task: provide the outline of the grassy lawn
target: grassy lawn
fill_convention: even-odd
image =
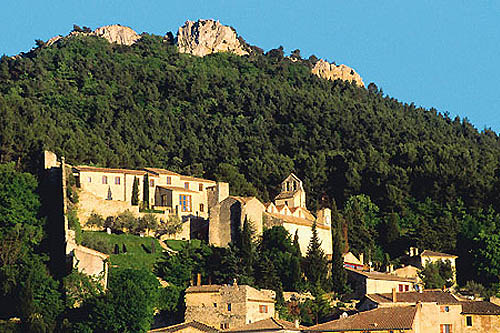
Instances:
[[[187,243],[188,243],[188,241],[178,240],[167,240],[163,242],[171,249],[175,251],[179,251],[181,250],[183,245]],[[200,245],[201,241],[197,239],[194,239],[190,241],[193,246],[193,247],[198,248]]]
[[[154,264],[162,255],[162,249],[157,239],[150,237],[144,237],[128,234],[107,234],[106,232],[84,231],[83,236],[84,240],[88,239],[92,242],[103,242],[100,244],[105,244],[106,248],[110,250],[110,256],[111,268],[117,267],[122,268],[143,269],[152,270]],[[152,245],[154,242],[155,253],[152,253]],[[119,251],[119,254],[115,254],[115,250],[117,247]],[[126,253],[124,253],[124,244],[126,248]],[[96,250],[102,251],[102,249],[96,248]],[[93,247],[85,244],[82,244],[92,248]]]

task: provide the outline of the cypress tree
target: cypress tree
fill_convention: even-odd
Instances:
[[[137,206],[139,203],[139,179],[136,177],[134,177],[133,188],[132,187],[131,203],[132,205]]]
[[[242,261],[243,267],[243,273],[249,277],[253,275],[254,254],[253,243],[253,229],[250,221],[245,217],[241,234],[241,244],[240,253]]]
[[[293,241],[292,245],[293,251],[290,263],[290,271],[291,285],[295,291],[299,291],[302,286],[302,273],[301,269],[300,264],[302,257],[300,247],[298,240],[298,230],[296,230]]]
[[[145,209],[148,209],[149,207],[149,175],[146,173],[144,177],[143,190],[143,204]]]
[[[343,255],[345,247],[343,237],[342,227],[343,223],[343,219],[338,211],[335,200],[334,200],[332,204],[332,243],[333,251],[332,255],[331,276],[332,290],[338,293],[342,293],[346,291],[347,275],[343,265]]]
[[[308,248],[306,256],[304,259],[304,272],[308,281],[309,285],[313,288],[317,286],[322,286],[325,279],[327,275],[327,268],[328,270],[327,261],[323,250],[321,247],[321,242],[319,239],[317,231],[316,220],[312,226],[312,236]]]

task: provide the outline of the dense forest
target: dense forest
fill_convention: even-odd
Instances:
[[[76,35],[47,47],[42,41],[29,53],[14,57],[3,56],[0,61],[0,163],[8,163],[8,174],[14,174],[13,169],[38,174],[42,149],[52,150],[71,163],[125,168],[160,167],[187,174],[230,181],[232,194],[255,195],[265,201],[272,200],[282,179],[293,171],[303,180],[308,196],[308,207],[313,211],[323,205],[334,207],[334,216],[339,229],[347,230],[347,244],[354,253],[364,253],[380,267],[397,260],[410,246],[459,254],[458,273],[460,285],[472,279],[497,292],[500,272],[500,138],[491,130],[478,131],[465,119],[453,118],[434,109],[427,110],[389,97],[373,83],[364,88],[348,82],[322,80],[309,72],[317,58],[301,59],[299,50],[293,53],[293,61],[279,48],[265,52],[254,46],[250,55],[242,57],[224,53],[213,54],[202,58],[178,53],[175,44],[160,37],[145,34],[132,46],[112,45],[102,38]],[[36,181],[27,176],[29,181],[32,188]],[[43,259],[36,257],[37,265],[42,265]]]

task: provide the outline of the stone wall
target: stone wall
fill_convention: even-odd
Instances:
[[[138,217],[139,215],[139,206],[132,206],[129,202],[113,200],[104,200],[85,190],[79,190],[79,201],[77,205],[77,215],[81,224],[83,229],[88,229],[85,224],[87,223],[88,219],[93,212],[99,214],[105,218],[109,216],[116,216],[128,210]]]
[[[462,322],[463,318],[461,314],[462,308],[460,304],[452,305],[446,305],[450,311],[444,312],[444,306],[436,303],[421,303],[417,305],[418,309],[415,320],[416,323],[415,328],[415,332],[430,333],[436,332],[437,333],[443,332],[439,329],[441,324],[451,324],[452,328],[451,332],[463,332],[463,324]]]

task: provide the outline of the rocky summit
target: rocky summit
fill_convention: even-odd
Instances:
[[[324,60],[320,59],[314,66],[312,69],[312,73],[322,78],[330,80],[334,80],[338,79],[346,81],[355,82],[357,85],[365,87],[363,81],[360,75],[351,68],[343,64],[339,65],[333,64],[335,63],[330,63]]]
[[[187,21],[183,26],[179,28],[177,35],[177,43],[179,52],[183,53],[187,53],[198,56],[203,56],[214,53],[221,52],[230,52],[241,56],[249,54],[245,46],[238,38],[236,31],[230,27],[222,25],[219,21],[209,20],[199,20],[197,21]]]

